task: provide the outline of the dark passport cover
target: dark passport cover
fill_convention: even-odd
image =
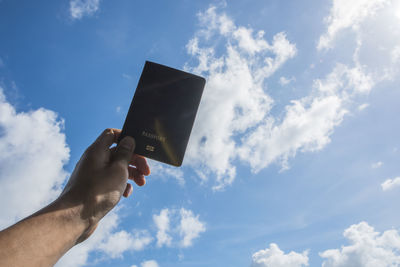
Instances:
[[[136,144],[135,153],[155,160],[176,166],[181,166],[201,98],[205,84],[205,79],[195,75],[152,62],[146,61],[136,90],[123,127],[120,139],[127,135],[134,137]]]

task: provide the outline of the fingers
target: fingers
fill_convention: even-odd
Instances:
[[[147,176],[150,175],[150,168],[145,158],[142,156],[135,154],[134,154],[130,162],[130,164],[136,166],[137,169],[141,171],[141,173]]]
[[[142,186],[146,183],[144,176],[140,171],[135,168],[131,166],[129,166],[129,179],[130,179],[134,180],[137,185]],[[133,188],[134,187],[130,184],[128,182],[124,191],[123,196],[127,198],[128,197],[132,194]]]
[[[135,141],[132,137],[128,136],[125,136],[119,143],[114,154],[113,162],[115,163],[119,163],[128,167],[132,158],[135,147]]]
[[[108,149],[112,144],[117,142],[118,139],[121,132],[121,130],[112,128],[108,128],[104,130],[96,140],[95,142],[96,146],[97,146],[104,149]]]
[[[124,191],[123,196],[127,198],[128,197],[132,194],[133,188],[131,184],[127,183],[126,187]]]
[[[143,186],[144,184],[145,186],[146,180],[142,172],[136,168],[129,166],[129,170],[128,168],[129,174],[129,179],[136,181],[134,182],[139,186]]]
[[[135,154],[133,154],[129,164],[135,166],[143,175],[147,176],[151,174],[150,168],[145,157]],[[113,155],[117,149],[117,147],[112,147],[110,150]]]

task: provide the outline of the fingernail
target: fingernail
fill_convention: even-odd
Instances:
[[[135,146],[135,141],[132,137],[128,136],[125,137],[120,141],[119,146],[130,151],[133,151]]]

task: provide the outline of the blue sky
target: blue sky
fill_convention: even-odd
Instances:
[[[122,200],[116,209],[106,217],[94,235],[86,242],[74,248],[59,262],[57,266],[131,266],[144,267],[167,266],[393,266],[400,265],[400,216],[398,210],[400,187],[399,99],[400,35],[400,2],[395,0],[259,1],[136,1],[120,0],[20,1],[2,0],[0,4],[0,199],[0,227],[5,227],[35,211],[56,197],[85,148],[107,127],[121,128],[145,60],[149,60],[202,75],[208,80],[182,168],[169,167],[151,160],[152,174],[144,188],[135,187],[132,197]]]

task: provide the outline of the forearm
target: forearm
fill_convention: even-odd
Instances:
[[[61,256],[74,246],[81,235],[86,231],[88,226],[86,221],[81,219],[81,207],[77,205],[73,205],[62,199],[58,199],[46,207],[36,213],[12,226],[0,232],[0,266],[53,266]]]

